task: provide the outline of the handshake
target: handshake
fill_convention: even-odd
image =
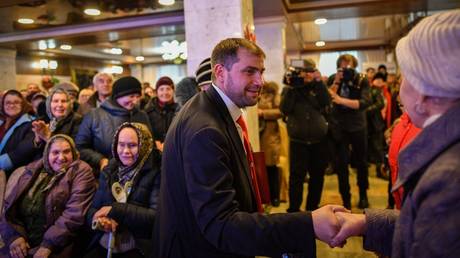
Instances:
[[[331,247],[343,247],[346,243],[347,238],[353,236],[362,236],[366,228],[366,218],[364,214],[353,214],[345,208],[339,205],[326,205],[312,212],[313,225],[316,238],[326,243]]]

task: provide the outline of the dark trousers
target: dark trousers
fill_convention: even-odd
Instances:
[[[275,164],[274,166],[266,166],[267,173],[268,177],[269,185],[270,197],[273,205],[275,199],[279,199],[280,189],[280,176],[278,168]]]
[[[361,131],[351,132],[346,132],[342,131],[340,139],[336,143],[336,156],[337,154],[336,162],[337,162],[336,166],[338,174],[339,190],[344,204],[350,203],[351,197],[350,190],[348,165],[350,160],[350,146],[356,158],[357,178],[358,185],[360,192],[360,196],[365,195],[369,185],[368,179],[367,156],[367,133],[365,129]]]
[[[307,171],[309,172],[308,192],[306,206],[306,210],[313,210],[317,208],[320,202],[324,181],[324,175],[328,160],[328,148],[326,139],[325,139],[319,143],[313,144],[306,144],[290,141],[290,164],[289,187],[289,205],[288,212],[294,212],[298,211],[302,202],[303,192],[303,185]]]

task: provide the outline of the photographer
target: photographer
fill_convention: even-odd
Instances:
[[[336,168],[338,173],[339,185],[339,190],[345,207],[351,208],[351,198],[349,180],[349,172],[348,168],[350,153],[349,144],[351,146],[357,169],[359,193],[360,197],[358,207],[362,209],[369,206],[367,195],[367,190],[369,185],[368,180],[367,155],[367,136],[366,115],[365,110],[370,104],[370,97],[368,80],[365,75],[358,73],[355,69],[359,63],[353,55],[345,54],[339,57],[337,61],[337,73],[330,76],[328,81],[329,89],[332,99],[333,104],[331,126],[331,130],[335,144],[336,160]]]
[[[288,133],[290,140],[290,163],[289,196],[290,202],[288,212],[298,212],[302,201],[303,185],[307,170],[310,176],[306,206],[306,210],[310,211],[316,209],[320,203],[325,171],[328,161],[328,149],[326,136],[328,131],[328,124],[325,118],[325,115],[329,109],[331,102],[326,86],[322,81],[320,73],[315,68],[314,62],[306,59],[302,68],[291,68],[291,72],[287,74],[285,81],[288,85],[283,89],[280,109],[284,116],[287,124]]]

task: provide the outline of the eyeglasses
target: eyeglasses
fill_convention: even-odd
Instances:
[[[8,101],[3,104],[6,106],[17,106],[22,104],[22,102],[20,101],[14,101],[12,102]]]

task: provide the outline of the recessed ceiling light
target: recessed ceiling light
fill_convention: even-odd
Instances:
[[[323,41],[318,41],[314,44],[318,47],[321,47],[325,46],[326,43]]]
[[[327,19],[325,18],[319,18],[315,20],[314,23],[318,25],[321,25],[327,23]]]
[[[72,46],[70,45],[64,44],[59,47],[63,50],[71,50],[72,48]]]
[[[135,59],[136,61],[141,62],[145,60],[146,59],[142,56],[136,56]]]
[[[53,49],[56,48],[56,44],[54,40],[53,39],[49,39],[51,40],[48,40],[47,45],[49,49]]]
[[[101,14],[101,11],[97,9],[93,8],[87,8],[89,9],[85,9],[84,12],[85,14],[93,16],[97,16]]]
[[[34,20],[29,18],[21,18],[17,20],[19,23],[24,24],[33,24],[34,22]]]
[[[46,50],[48,48],[47,45],[46,41],[42,40],[41,39],[38,43],[38,46],[40,50]]]
[[[123,53],[122,49],[120,48],[112,48],[109,50],[111,54],[120,55]]]
[[[162,5],[173,5],[175,2],[175,0],[159,0],[158,3]]]

